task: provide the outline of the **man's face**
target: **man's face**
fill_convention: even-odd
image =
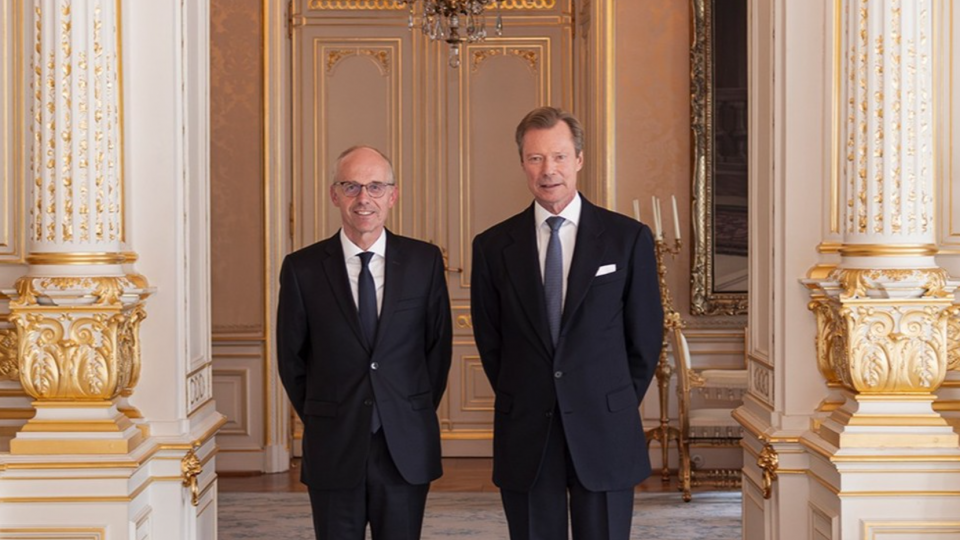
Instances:
[[[340,186],[335,184],[330,187],[330,194],[333,204],[340,209],[343,229],[349,239],[365,250],[377,239],[383,230],[389,209],[393,207],[398,197],[398,190],[396,186],[388,187],[386,193],[379,198],[372,198],[364,187],[356,197],[347,197]],[[341,163],[337,182],[353,182],[364,186],[376,182],[387,184],[394,183],[388,163],[376,152],[367,148],[361,148],[354,151],[344,158]]]
[[[558,215],[573,199],[577,192],[577,174],[583,165],[583,156],[576,153],[572,133],[566,122],[560,121],[550,129],[530,129],[523,135],[522,165],[528,179],[528,187],[535,198],[546,210]]]

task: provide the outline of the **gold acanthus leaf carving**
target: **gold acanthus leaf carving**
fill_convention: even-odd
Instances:
[[[21,370],[20,379],[25,391],[34,398],[44,400],[109,400],[135,385],[140,373],[139,325],[146,315],[138,305],[127,313],[117,313],[113,310],[91,313],[85,310],[82,317],[68,312],[45,311],[41,313],[15,312],[10,317],[18,329],[20,365]]]
[[[485,60],[494,56],[501,55],[503,54],[503,50],[498,48],[477,48],[472,51],[473,56],[472,63],[472,71],[475,72],[479,71],[480,66]]]
[[[381,73],[381,75],[386,76],[390,74],[390,54],[388,50],[384,49],[363,49],[359,50],[359,55],[367,56],[371,58],[377,63]]]
[[[526,61],[533,72],[537,74],[539,61],[539,54],[536,50],[528,49],[509,49],[507,53],[516,56]]]
[[[0,380],[19,380],[19,372],[17,350],[17,336],[15,328],[0,328]]]
[[[947,321],[947,339],[948,345],[947,349],[948,353],[947,366],[947,370],[960,370],[960,306],[955,305],[949,311],[949,315]]]
[[[334,50],[328,51],[327,56],[326,69],[327,73],[331,73],[335,66],[345,57],[356,54],[356,50],[350,50],[338,49]]]
[[[833,358],[834,366],[844,385],[862,393],[929,393],[939,387],[946,375],[947,357],[946,324],[952,309],[933,306],[859,306],[840,309],[849,337],[849,348],[843,358]]]

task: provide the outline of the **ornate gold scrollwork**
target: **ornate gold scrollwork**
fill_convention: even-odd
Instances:
[[[139,306],[127,313],[96,312],[84,315],[61,313],[50,316],[43,313],[18,313],[11,317],[19,330],[20,379],[26,392],[37,399],[63,399],[67,400],[112,399],[122,391],[135,385],[140,372],[139,325],[146,313]]]
[[[198,479],[203,470],[201,463],[195,452],[195,449],[190,449],[181,460],[181,467],[182,485],[189,488],[191,492],[191,503],[195,508],[199,503],[199,483]]]
[[[28,394],[38,400],[110,400],[122,394],[129,395],[138,381],[140,373],[140,353],[139,328],[146,315],[141,302],[150,292],[142,275],[133,274],[126,276],[62,277],[24,277],[17,281],[17,296],[10,301],[11,312],[9,319],[17,330],[13,339],[16,343],[15,355],[21,384]]]
[[[904,269],[860,269],[836,268],[830,275],[829,279],[836,280],[842,288],[841,297],[846,298],[857,298],[876,297],[878,292],[883,292],[890,296],[891,291],[896,292],[908,289],[916,291],[915,295],[927,298],[947,298],[952,297],[952,293],[947,291],[947,285],[948,275],[945,269],[939,268]]]
[[[760,453],[757,459],[757,464],[763,472],[762,487],[763,499],[770,499],[772,495],[772,485],[778,478],[777,472],[779,465],[779,455],[770,443],[766,443]]]
[[[947,349],[947,370],[960,370],[960,306],[955,305],[950,309],[950,313],[947,319],[947,340],[948,344]]]
[[[0,328],[0,380],[19,380],[19,372],[17,354],[17,337],[15,328]]]
[[[816,314],[818,368],[828,383],[838,383],[858,393],[898,393],[927,394],[936,390],[944,380],[949,365],[956,368],[960,363],[957,351],[948,354],[950,336],[960,341],[960,322],[953,320],[960,307],[951,305],[953,287],[948,286],[945,270],[934,268],[896,270],[840,269],[832,273],[829,279],[811,287],[815,291],[808,307]]]

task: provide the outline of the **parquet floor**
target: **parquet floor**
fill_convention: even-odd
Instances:
[[[431,484],[431,491],[464,492],[496,492],[497,488],[492,482],[492,460],[488,458],[443,458],[444,476]],[[306,488],[299,480],[299,460],[295,460],[290,470],[284,473],[246,475],[227,473],[220,473],[218,487],[221,492],[305,492]],[[678,488],[674,477],[669,484],[663,484],[657,470],[654,475],[638,486],[637,491],[654,492],[674,491]]]

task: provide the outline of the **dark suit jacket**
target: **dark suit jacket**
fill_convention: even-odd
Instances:
[[[638,407],[653,376],[662,344],[663,320],[652,235],[647,225],[595,206],[584,199],[569,276],[558,345],[554,349],[548,326],[537,246],[533,206],[477,236],[474,241],[471,300],[474,331],[484,370],[495,391],[494,458],[494,482],[503,489],[529,491],[537,477],[555,409],[560,413],[571,458],[582,485],[595,492],[631,488],[651,473]],[[596,277],[599,268],[615,264],[615,271]]]
[[[411,484],[424,484],[441,476],[439,423],[435,412],[446,386],[451,359],[452,340],[449,301],[441,252],[436,246],[387,232],[384,289],[376,341],[371,350],[365,344],[355,303],[351,293],[339,234],[288,255],[282,266],[277,326],[279,374],[293,405],[304,424],[302,481],[313,489],[346,489],[356,487],[364,476],[371,435],[370,428],[373,402],[377,404],[387,445],[401,475]]]

